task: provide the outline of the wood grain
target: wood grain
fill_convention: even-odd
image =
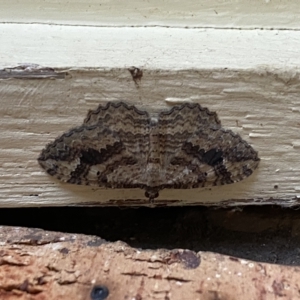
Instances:
[[[246,260],[208,252],[195,252],[183,249],[165,250],[137,250],[122,242],[109,243],[98,237],[45,231],[38,229],[33,229],[13,227],[0,227],[1,240],[0,251],[0,295],[1,299],[37,300],[42,299],[70,299],[87,300],[92,299],[90,295],[94,288],[98,286],[106,287],[110,293],[106,299],[182,299],[267,299],[299,299],[299,267],[292,267],[253,262]]]
[[[125,100],[144,110],[153,111],[168,108],[175,102],[180,103],[187,101],[197,102],[217,113],[224,127],[238,133],[258,151],[261,161],[258,170],[250,177],[244,181],[230,185],[208,189],[174,190],[163,190],[154,205],[193,205],[202,204],[211,205],[270,204],[275,203],[285,206],[297,205],[300,194],[299,178],[300,174],[299,155],[299,121],[300,103],[298,99],[300,90],[299,75],[293,72],[280,73],[223,70],[181,71],[156,71],[143,69],[143,78],[137,87],[128,69],[97,70],[70,70],[64,79],[55,79],[25,80],[13,79],[0,81],[0,91],[1,103],[0,118],[2,133],[0,137],[0,159],[1,187],[0,202],[2,207],[18,206],[101,205],[149,205],[142,190],[95,190],[87,187],[62,184],[47,176],[39,166],[36,160],[42,148],[49,142],[69,129],[82,123],[88,110],[94,108],[108,100]]]

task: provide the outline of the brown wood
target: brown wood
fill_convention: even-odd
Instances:
[[[0,230],[1,239],[0,254],[0,299],[40,299],[91,299],[91,291],[98,286],[105,286],[109,291],[108,299],[210,299],[298,299],[300,295],[298,283],[300,279],[300,268],[260,263],[245,260],[207,252],[196,253],[188,250],[140,250],[132,248],[122,242],[109,243],[98,237],[45,231],[36,229],[2,226]],[[95,300],[105,299],[99,297]]]

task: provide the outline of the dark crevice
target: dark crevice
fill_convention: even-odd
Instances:
[[[300,215],[298,210],[271,206],[250,206],[242,209],[234,208],[221,209],[202,207],[144,208],[90,208],[76,207],[54,208],[34,208],[0,209],[0,225],[21,226],[35,228],[41,228],[45,230],[96,235],[108,241],[114,241],[121,240],[133,247],[145,249],[154,249],[163,248],[170,249],[181,248],[196,251],[210,251],[225,254],[231,256],[263,262],[292,265],[300,265]]]

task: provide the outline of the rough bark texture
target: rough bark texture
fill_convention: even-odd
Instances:
[[[300,297],[298,282],[300,278],[300,268],[259,263],[207,252],[200,252],[196,253],[188,250],[140,250],[131,248],[126,244],[121,242],[109,243],[99,237],[43,231],[44,230],[13,227],[0,227],[1,242],[0,261],[0,299],[91,299],[96,300],[107,299],[226,299],[296,299]],[[109,294],[107,298],[95,294],[95,288],[108,288]]]

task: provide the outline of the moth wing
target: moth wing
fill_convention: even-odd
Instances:
[[[199,130],[184,142],[181,148],[173,155],[167,168],[167,172],[174,174],[173,180],[176,188],[191,188],[212,186],[228,184],[240,181],[251,175],[257,167],[259,163],[258,153],[245,141],[237,134],[235,134],[231,131],[213,126]]]
[[[106,127],[95,125],[90,126],[84,125],[73,129],[58,138],[43,149],[38,159],[41,166],[51,175],[64,182],[76,184],[117,188],[133,185],[140,185],[139,178],[143,172],[142,164],[146,164],[141,159],[132,149],[127,147],[117,133]]]

